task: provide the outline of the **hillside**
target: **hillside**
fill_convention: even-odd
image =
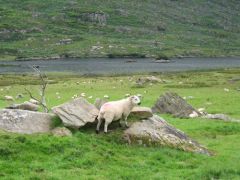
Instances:
[[[151,0],[148,1],[142,0],[120,1],[116,0],[73,0],[69,1],[61,0],[25,0],[21,1],[15,0],[8,1],[0,0],[1,5],[0,10],[0,59],[8,60],[17,58],[46,57],[101,57],[134,56],[146,57],[157,56],[168,56],[172,57],[185,56],[240,56],[240,4],[239,0]]]

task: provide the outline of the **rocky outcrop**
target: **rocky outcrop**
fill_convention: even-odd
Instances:
[[[96,23],[102,25],[106,25],[107,21],[107,20],[109,17],[109,15],[103,12],[90,12],[86,13],[83,13],[79,15],[78,20],[80,21],[91,22]]]
[[[64,39],[60,40],[57,44],[56,42],[56,45],[63,45],[70,44],[74,41],[71,39]]]
[[[59,116],[63,123],[66,127],[77,128],[78,128],[85,125],[85,124],[89,122],[90,123],[94,122],[96,118],[98,115],[99,110],[93,105],[83,98],[78,98],[71,101],[55,107],[53,108],[52,109],[55,114]]]
[[[11,132],[28,134],[37,133],[43,133],[48,132],[51,130],[52,126],[52,119],[54,115],[46,113],[36,112],[23,110],[13,109],[2,109],[4,110],[0,110],[0,129],[2,129]]]
[[[173,114],[174,116],[182,118],[187,118],[191,116],[189,115],[195,114],[200,115],[200,113],[194,108],[189,104],[181,97],[175,93],[169,92],[166,93],[160,97],[152,108],[153,113],[157,113],[155,112],[162,113]]]
[[[130,114],[131,115],[132,115],[140,119],[143,119],[148,118],[153,116],[151,108],[145,107],[144,107],[137,106],[133,108]]]
[[[123,139],[130,144],[137,144],[147,146],[165,146],[186,151],[204,154],[209,155],[212,153],[202,146],[197,142],[188,137],[186,134],[170,125],[163,119],[156,115],[152,117],[147,119],[140,122],[136,122],[134,123],[124,132]]]

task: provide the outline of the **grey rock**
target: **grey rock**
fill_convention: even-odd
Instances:
[[[201,117],[204,117],[202,118],[211,119],[216,119],[225,121],[229,121],[232,119],[230,117],[224,114],[207,114]]]
[[[240,122],[240,120],[234,119],[228,116],[229,115],[221,114],[206,114],[202,116],[202,118],[211,119],[218,120],[222,120],[228,122]]]
[[[187,118],[194,112],[195,112],[200,116],[201,114],[194,108],[189,104],[181,97],[175,93],[169,92],[166,93],[160,97],[152,108],[153,113],[157,113],[155,112],[162,113],[173,114],[174,116],[182,118]]]
[[[168,60],[156,60],[152,62],[157,63],[169,63],[173,61]]]
[[[197,142],[188,137],[185,133],[175,128],[169,124],[163,119],[160,117],[156,115],[152,117],[147,119],[140,122],[136,122],[131,125],[128,129],[124,131],[123,139],[130,144],[138,144],[148,146],[165,146],[186,151],[209,155],[213,154]]]
[[[51,130],[52,126],[52,119],[54,116],[53,114],[37,112],[23,110],[13,109],[3,109],[1,110],[0,111],[0,129],[2,129],[11,132],[28,134],[37,133],[43,133],[48,132]]]
[[[132,31],[133,30],[129,27],[125,26],[117,26],[115,29],[116,32],[123,33],[131,33]]]
[[[72,136],[72,132],[68,129],[65,127],[56,127],[58,128],[54,128],[51,132],[54,136],[62,137],[67,136]]]
[[[91,104],[86,100],[85,99],[80,97],[71,101],[58,106],[52,108],[52,111],[57,115],[58,115],[63,122],[63,123],[66,127],[77,128],[78,128],[85,125],[85,124],[89,122],[91,123],[95,121],[99,111],[95,106]]]
[[[136,84],[141,84],[141,85],[149,83],[154,83],[152,84],[157,83],[162,83],[163,81],[161,79],[154,76],[151,76],[147,77],[141,77],[136,80]]]
[[[25,102],[21,104],[14,104],[8,107],[5,108],[8,109],[18,109],[25,110],[34,111],[38,111],[39,105],[34,104],[29,102]]]
[[[138,117],[139,119],[143,119],[148,118],[153,116],[151,108],[145,107],[141,107],[137,106],[133,108],[130,114],[131,115]]]
[[[70,44],[74,41],[71,39],[63,39],[59,41],[59,44],[63,45],[68,44]]]
[[[84,13],[80,14],[78,19],[79,21],[90,22],[97,23],[101,25],[106,25],[107,21],[107,20],[109,17],[110,16],[106,13],[100,11],[98,12],[94,12]]]
[[[240,77],[235,77],[228,80],[231,82],[235,82],[240,81]]]

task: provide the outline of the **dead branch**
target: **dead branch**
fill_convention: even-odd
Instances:
[[[45,112],[49,112],[49,108],[45,105],[47,104],[42,103],[42,101],[34,97],[30,91],[26,88],[25,87],[25,91],[29,94],[30,98],[31,98],[39,102],[39,106],[40,104],[44,109]]]
[[[49,112],[49,110],[46,104],[45,91],[48,83],[47,80],[47,76],[40,71],[36,66],[31,66],[31,67],[38,75],[41,81],[40,96],[41,98],[39,99],[35,98],[30,91],[26,88],[25,89],[28,93],[31,98],[39,102],[39,104],[43,107],[44,111],[45,112]]]

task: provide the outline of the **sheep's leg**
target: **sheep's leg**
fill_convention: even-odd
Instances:
[[[119,121],[119,127],[122,127],[122,123],[120,123],[124,120],[124,116],[122,116]]]
[[[129,128],[127,127],[129,127],[127,121],[128,116],[126,116],[124,117],[125,127]]]
[[[106,120],[105,119],[104,129],[104,133],[107,133],[107,129],[110,122]]]
[[[119,123],[119,127],[122,127],[121,120],[120,118]]]
[[[96,132],[98,135],[100,127],[103,120],[104,119],[100,118],[99,117],[98,122],[96,129]]]

